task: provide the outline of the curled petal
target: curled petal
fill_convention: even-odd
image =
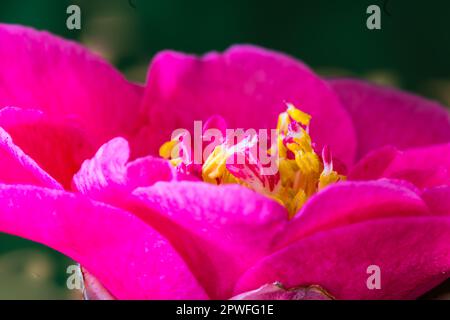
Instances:
[[[101,146],[93,158],[85,161],[73,179],[73,187],[74,189],[95,199],[109,203],[119,205],[123,199],[127,197],[131,191],[138,187],[150,186],[159,181],[190,180],[193,178],[178,173],[172,165],[167,161],[160,158],[149,156],[129,162],[130,150],[128,142],[123,138],[118,137],[111,140]]]
[[[398,154],[389,165],[383,174],[383,176],[406,180],[414,184],[420,188],[430,187],[450,184],[450,144],[443,144],[420,148],[411,149]]]
[[[446,185],[450,184],[450,144],[436,145],[418,148],[414,148],[403,151],[401,151],[388,147],[377,150],[372,152],[362,159],[350,172],[348,176],[350,180],[354,180],[375,179],[383,177],[408,181],[421,189],[435,186]]]
[[[32,184],[44,187],[59,189],[63,187],[47,173],[32,159],[23,152],[19,147],[15,145],[10,136],[0,127],[0,181],[4,183],[19,184]]]
[[[347,176],[349,180],[375,180],[380,178],[394,159],[400,152],[398,149],[392,146],[386,146],[378,149],[373,150],[368,153],[352,167],[350,171]]]
[[[66,188],[69,188],[72,177],[79,168],[83,160],[91,156],[94,151],[91,141],[83,130],[74,126],[69,122],[58,119],[54,119],[45,115],[39,110],[7,107],[0,110],[0,127],[7,131],[16,145],[21,148],[25,154],[31,158],[44,170],[51,176]]]

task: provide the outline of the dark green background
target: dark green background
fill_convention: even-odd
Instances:
[[[252,1],[236,0],[220,1],[190,0],[134,0],[137,9],[130,7],[127,0],[74,1],[39,0],[0,1],[0,21],[22,24],[48,30],[59,35],[78,40],[101,54],[120,69],[132,80],[144,82],[146,69],[151,58],[158,51],[169,48],[194,53],[202,53],[212,50],[222,50],[235,43],[252,43],[286,52],[303,60],[318,72],[325,75],[349,75],[397,86],[439,100],[446,105],[450,105],[450,1],[421,1],[389,0],[387,6],[391,16],[382,12],[382,30],[369,31],[366,27],[366,7],[371,4],[377,4],[383,7],[384,0],[369,0]],[[0,235],[0,298],[60,298],[77,297],[65,288],[65,267],[72,262],[49,250],[20,239]],[[71,4],[80,5],[82,12],[82,30],[72,32],[66,28],[66,7]]]

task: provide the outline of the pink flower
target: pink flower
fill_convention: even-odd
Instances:
[[[34,240],[60,251],[78,262],[100,281],[113,297],[123,299],[225,299],[233,297],[291,298],[320,297],[319,286],[338,299],[415,299],[450,277],[450,120],[448,112],[438,104],[413,95],[355,80],[322,80],[302,63],[282,54],[251,46],[235,46],[223,53],[209,53],[201,58],[169,51],[159,53],[152,61],[145,87],[129,83],[109,65],[76,44],[25,27],[0,25],[0,231]],[[308,193],[291,220],[282,202],[238,184],[213,185],[176,170],[168,161],[158,157],[159,148],[177,127],[191,129],[195,120],[205,121],[218,114],[230,128],[272,128],[277,116],[286,109],[284,102],[291,102],[312,116],[311,124],[289,130],[305,130],[301,137],[313,139],[310,152],[320,169],[345,174],[348,179]],[[371,290],[367,286],[367,268],[372,265],[380,266],[382,288]],[[325,147],[333,151],[333,160],[316,155]],[[272,284],[277,282],[287,289],[280,295]]]

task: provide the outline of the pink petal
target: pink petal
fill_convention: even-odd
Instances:
[[[343,105],[352,117],[358,139],[357,160],[372,150],[387,145],[391,145],[403,149],[422,146],[450,141],[450,115],[444,107],[435,102],[407,93],[390,88],[381,87],[357,80],[343,79],[338,79],[329,82],[340,98]]]
[[[127,172],[128,181],[131,181],[133,188],[146,186],[150,186],[159,181],[199,181],[198,177],[178,172],[168,161],[161,158],[150,156],[145,156],[147,157],[140,158],[128,163],[126,168]]]
[[[211,298],[216,299],[230,298],[235,282],[241,274],[259,259],[271,252],[273,237],[284,228],[287,218],[287,212],[279,204],[248,189],[237,185],[213,186],[205,183],[191,182],[184,182],[172,183],[160,182],[151,187],[136,189],[134,195],[140,200],[133,205],[140,206],[140,210],[132,209],[139,217],[153,226],[173,243],[176,248],[181,252]]]
[[[113,296],[122,299],[201,299],[208,298],[187,266],[167,240],[142,221],[130,213],[95,202],[81,196],[55,190],[43,189],[37,187],[0,185],[0,231],[19,236],[44,244],[74,259],[95,275]]]
[[[156,152],[161,144],[169,139],[173,130],[180,128],[192,130],[194,120],[206,121],[210,117],[216,115],[222,116],[228,124],[228,128],[242,128],[267,129],[276,127],[278,114],[286,109],[285,102],[291,102],[304,111],[312,115],[311,133],[320,150],[326,144],[330,146],[334,155],[348,165],[353,161],[355,145],[354,133],[350,119],[339,103],[338,99],[329,87],[304,64],[288,56],[261,48],[250,46],[234,46],[222,54],[212,52],[200,58],[171,51],[159,53],[153,61],[149,72],[144,104],[150,111],[149,115],[152,138],[152,152]]]
[[[390,146],[386,146],[375,150],[371,151],[367,154],[353,166],[347,176],[348,180],[375,180],[383,176],[383,174],[387,168],[396,156],[398,156],[399,152],[395,147]]]
[[[442,185],[450,185],[450,144],[444,144],[442,145],[438,145],[408,150],[397,155],[389,165],[387,169],[384,171],[383,176],[407,180],[420,188]]]
[[[450,182],[450,144],[437,145],[410,149],[403,151],[395,150],[390,147],[373,151],[365,157],[352,168],[349,174],[349,179],[354,180],[374,179],[384,177],[406,180],[415,185],[419,188],[423,188],[442,185],[448,185]]]
[[[316,234],[310,237],[300,240],[264,259],[247,272],[238,283],[235,293],[241,293],[271,282],[281,282],[287,289],[303,285],[318,284],[338,299],[412,299],[418,297],[448,278],[450,273],[450,217],[430,217],[396,218],[376,220],[347,226]],[[369,289],[367,285],[368,278],[374,273],[368,273],[368,266],[380,266],[381,276],[381,289]]]
[[[108,199],[113,198],[122,192],[128,192],[126,177],[126,164],[128,160],[130,152],[128,142],[122,138],[116,138],[101,146],[93,158],[83,162],[79,172],[74,175],[72,185],[73,189],[81,193],[88,195],[92,198],[106,202]]]
[[[0,43],[5,44],[0,47],[0,108],[7,106],[16,106],[24,108],[39,108],[47,114],[59,118],[70,117],[71,121],[86,129],[89,133],[93,143],[97,145],[112,137],[123,134],[128,138],[139,134],[139,130],[145,125],[146,118],[139,108],[142,88],[128,82],[112,67],[101,59],[77,44],[46,33],[20,26],[0,24]]]
[[[176,172],[174,167],[167,161],[160,158],[149,156],[128,162],[130,151],[128,143],[125,139],[119,137],[111,140],[103,145],[97,152],[93,158],[85,161],[82,165],[80,171],[73,177],[73,188],[79,192],[101,201],[113,204],[120,205],[121,201],[128,196],[131,191],[138,187],[150,186],[159,181],[166,181],[191,179]]]
[[[440,187],[435,187],[427,189],[423,192],[422,197],[427,204],[431,213],[438,215],[443,215],[450,216],[450,186],[438,186]]]
[[[4,183],[19,184],[32,184],[49,188],[62,189],[62,186],[44,171],[39,166],[34,160],[29,157],[17,146],[13,142],[10,136],[0,127],[0,181]]]
[[[39,111],[30,109],[26,110],[8,107],[0,110],[0,126],[5,129],[12,138],[15,144],[23,150],[25,154],[34,160],[44,170],[48,173],[65,187],[69,188],[73,174],[78,170],[83,160],[91,156],[94,151],[89,139],[84,131],[77,127],[66,121],[56,120],[46,116]]]
[[[334,228],[369,220],[390,217],[402,217],[416,215],[429,215],[427,206],[423,201],[420,196],[409,188],[395,182],[386,180],[377,180],[379,181],[355,182],[342,182],[328,187],[314,196],[303,206],[301,210],[289,223],[287,227],[282,233],[278,244],[280,247],[286,244],[317,232],[330,230]]]

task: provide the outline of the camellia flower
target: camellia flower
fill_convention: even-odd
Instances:
[[[235,46],[222,53],[210,53],[200,58],[170,51],[159,53],[152,61],[145,86],[129,83],[109,65],[80,46],[45,33],[18,26],[0,25],[0,231],[42,243],[76,260],[84,268],[86,285],[94,298],[144,299],[416,299],[450,277],[450,120],[448,112],[436,103],[410,94],[349,79],[322,80],[302,63],[286,55],[251,46]],[[192,160],[191,148],[182,135],[172,137],[171,133],[180,128],[194,134],[194,121],[203,121],[202,135],[208,129],[276,129],[275,139],[269,139],[268,154],[276,158],[276,171],[270,175],[261,174],[263,154],[255,156],[248,150],[263,143],[259,136],[236,142],[223,138],[200,165]],[[373,265],[379,269],[379,286],[369,285]],[[229,161],[240,155],[247,161],[240,163]]]

